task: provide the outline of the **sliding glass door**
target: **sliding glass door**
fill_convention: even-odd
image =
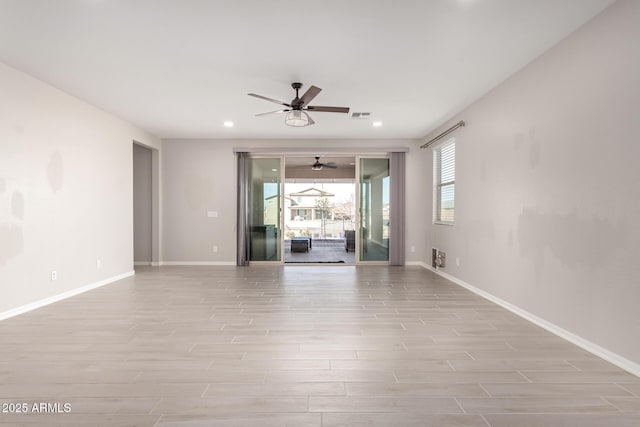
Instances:
[[[404,230],[403,217],[404,195],[403,167],[391,153],[391,157],[380,155],[356,156],[356,221],[355,243],[356,263],[370,263],[404,265]],[[252,156],[247,153],[240,153],[238,159],[239,192],[238,203],[238,265],[245,265],[255,262],[284,263],[284,214],[284,156]],[[392,188],[391,173],[395,174]]]
[[[390,189],[389,158],[359,158],[359,192],[359,240],[358,261],[363,262],[380,262],[387,263],[389,259],[389,231],[390,209]]]
[[[271,157],[269,158],[251,158],[249,170],[248,237],[248,249],[249,261],[270,261],[281,262],[282,258],[281,231],[281,208],[282,176],[282,157]]]

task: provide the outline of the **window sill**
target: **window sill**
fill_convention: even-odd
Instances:
[[[448,222],[438,221],[434,221],[433,224],[436,225],[450,226],[454,226],[455,224],[455,222]]]

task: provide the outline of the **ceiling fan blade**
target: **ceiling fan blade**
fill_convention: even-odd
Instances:
[[[325,112],[344,113],[348,113],[350,109],[349,107],[339,107],[319,106],[307,106],[306,109],[310,111],[319,112]]]
[[[300,99],[302,102],[301,107],[305,106],[310,102],[319,94],[322,89],[312,85],[304,94]]]
[[[247,95],[254,97],[265,100],[271,102],[289,107],[291,107],[291,105],[282,101],[280,101],[270,98],[260,95],[252,93],[250,93]]]
[[[282,110],[278,110],[262,113],[257,114],[254,116],[263,116],[273,114],[277,114],[287,112],[292,110],[288,109],[284,109]]]
[[[334,169],[338,167],[335,163],[331,162],[323,164],[324,167],[330,168]]]

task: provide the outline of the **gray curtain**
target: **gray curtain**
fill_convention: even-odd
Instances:
[[[390,159],[390,197],[389,262],[390,265],[401,266],[405,264],[405,193],[406,171],[405,172],[406,157],[404,152],[392,152]]]
[[[249,155],[245,152],[237,152],[237,219],[236,223],[237,239],[237,266],[245,266],[249,265],[249,260],[247,246],[248,208],[249,189],[248,185],[249,169]]]

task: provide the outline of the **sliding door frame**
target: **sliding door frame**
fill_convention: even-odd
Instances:
[[[249,265],[264,266],[284,265],[284,225],[283,221],[284,217],[284,174],[285,176],[284,164],[285,154],[273,154],[259,153],[255,154],[248,152],[249,163],[254,159],[279,159],[279,190],[278,188],[279,200],[278,206],[279,212],[278,214],[279,218],[278,236],[280,255],[280,259],[275,261],[255,261],[251,260],[250,247],[247,247],[249,261]],[[253,198],[249,197],[248,205],[245,209],[249,210],[252,208]],[[250,238],[250,231],[247,240],[247,245],[249,245]],[[249,195],[251,195],[250,189],[249,190]],[[252,185],[248,183],[249,187]]]
[[[320,152],[325,156],[353,156],[356,160],[355,182],[356,202],[356,218],[355,222],[356,230],[356,265],[390,265],[391,254],[386,261],[360,261],[361,231],[361,206],[360,193],[361,189],[360,174],[360,159],[367,158],[387,158],[391,163],[391,153],[396,152],[408,153],[410,148],[404,147],[375,148],[363,147],[354,149],[343,147],[322,148],[310,147],[240,147],[233,148],[233,152],[246,152],[249,159],[258,158],[280,158],[280,164],[280,224],[280,261],[249,261],[249,265],[285,265],[284,224],[285,204],[284,195],[286,156],[315,155]],[[389,213],[393,215],[392,208]],[[390,235],[390,240],[394,237]]]

